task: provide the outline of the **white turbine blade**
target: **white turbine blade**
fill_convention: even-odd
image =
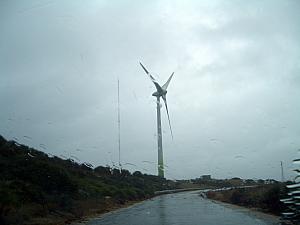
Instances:
[[[140,64],[143,69],[150,78],[151,80],[154,84],[158,92],[162,92],[162,88],[155,79],[143,65],[140,61]]]
[[[165,91],[166,90],[174,74],[174,72],[173,72],[167,81],[162,87]]]
[[[166,95],[163,95],[162,97],[164,101],[167,113],[169,125],[172,138],[173,140],[173,134],[171,126],[169,114],[168,109],[166,97]]]
[[[143,65],[140,61],[140,64],[143,69],[150,78],[153,83],[157,82],[156,81],[154,78],[149,72]]]

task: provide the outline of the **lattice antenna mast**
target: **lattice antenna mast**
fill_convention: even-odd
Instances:
[[[120,93],[119,89],[120,85],[119,78],[118,81],[118,159],[120,171],[122,169],[121,166],[121,144],[120,129]]]

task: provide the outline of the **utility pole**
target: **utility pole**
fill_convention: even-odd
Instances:
[[[283,163],[284,162],[280,161],[281,167],[281,181],[284,182],[285,180],[284,176]]]

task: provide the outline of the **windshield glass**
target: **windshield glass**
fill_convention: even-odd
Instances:
[[[175,188],[176,181],[181,180],[184,184],[179,188],[194,187],[192,179],[212,180],[229,180],[234,178],[251,182],[260,180],[293,181],[295,176],[292,160],[297,159],[297,150],[300,145],[300,65],[300,32],[299,15],[300,5],[298,1],[101,1],[4,1],[0,1],[0,135],[7,141],[40,151],[27,151],[23,159],[31,162],[42,152],[50,159],[61,159],[78,166],[83,166],[94,173],[96,167],[103,175],[116,173],[141,176],[146,174],[165,178],[172,183],[162,183],[150,191],[159,191]],[[76,193],[97,193],[97,189],[80,188],[82,184],[74,177]],[[4,179],[2,190],[12,190],[7,182],[15,178],[17,173]],[[111,186],[107,186],[107,193],[101,192],[101,199],[113,198]],[[72,172],[66,174],[73,182]],[[64,167],[59,166],[59,170],[67,171]],[[0,168],[9,168],[7,163]],[[38,164],[37,169],[45,164]],[[125,191],[124,196],[130,195]],[[17,165],[24,165],[18,161]]]

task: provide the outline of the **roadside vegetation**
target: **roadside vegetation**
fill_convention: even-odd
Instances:
[[[206,196],[211,199],[241,206],[245,207],[252,208],[268,213],[274,214],[279,216],[284,208],[283,202],[280,202],[280,198],[285,195],[287,191],[283,183],[276,183],[274,184],[266,184],[253,187],[238,188],[227,190],[211,191],[207,192]]]
[[[131,202],[138,201],[152,197],[155,191],[175,188],[175,183],[152,175],[143,174],[138,171],[131,173],[127,170],[121,170],[101,166],[93,168],[86,164],[79,164],[69,159],[64,160],[55,156],[51,157],[44,153],[12,141],[7,141],[0,135],[0,224],[3,225],[7,224],[11,225],[18,224],[63,224],[83,217],[87,215],[102,213]]]

